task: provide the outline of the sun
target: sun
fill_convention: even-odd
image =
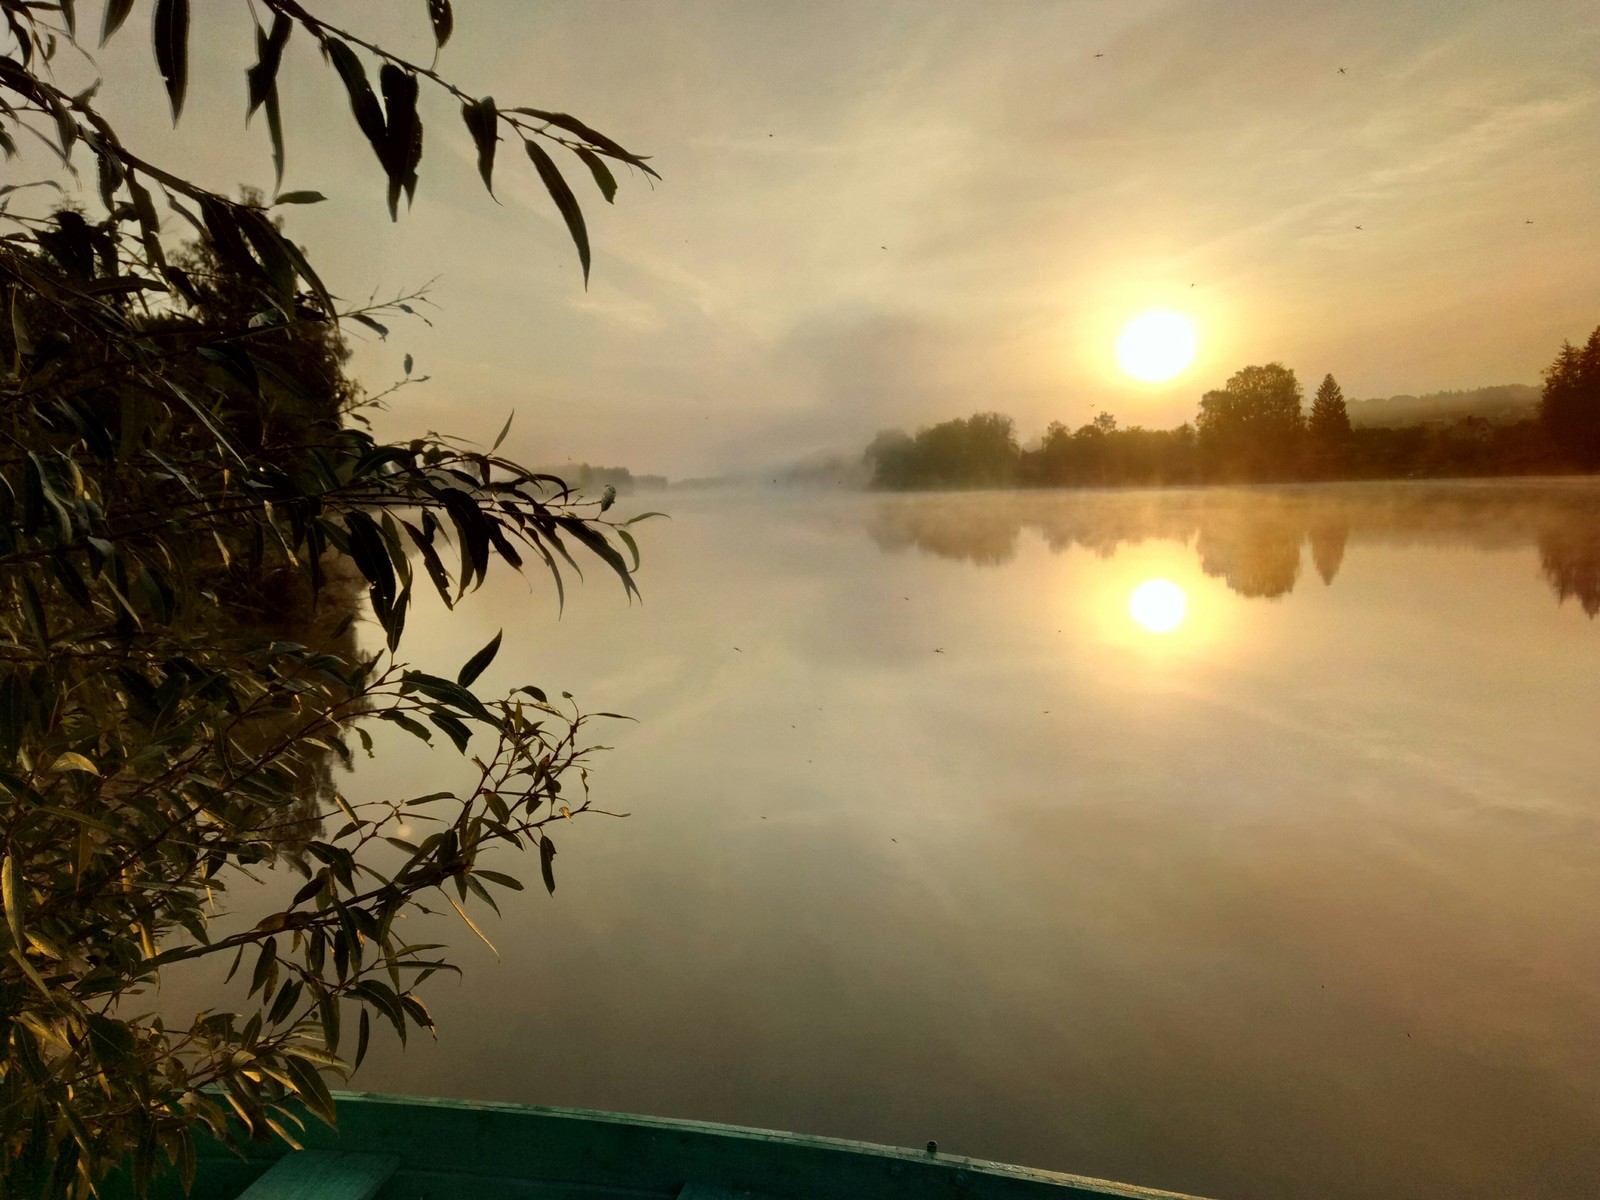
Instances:
[[[1194,322],[1183,314],[1171,310],[1151,309],[1130,320],[1119,335],[1116,345],[1117,358],[1122,370],[1129,376],[1144,382],[1158,383],[1172,379],[1185,370],[1194,360],[1198,342],[1198,335]]]
[[[1138,585],[1129,596],[1128,611],[1131,618],[1148,632],[1155,634],[1169,634],[1182,623],[1187,613],[1187,600],[1181,588],[1166,579],[1157,578],[1148,580]]]

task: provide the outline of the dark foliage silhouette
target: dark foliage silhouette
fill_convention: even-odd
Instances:
[[[87,1197],[119,1162],[142,1192],[159,1169],[193,1178],[197,1125],[226,1138],[294,1136],[303,1112],[335,1119],[325,1073],[344,1075],[365,1056],[374,1018],[400,1037],[433,1027],[420,987],[449,965],[441,948],[406,938],[406,915],[451,909],[476,934],[468,909],[524,885],[495,866],[512,850],[536,853],[544,886],[554,890],[555,825],[587,810],[588,717],[530,684],[496,697],[472,690],[501,646],[497,635],[449,679],[411,669],[399,655],[413,596],[429,591],[449,607],[502,567],[547,569],[558,592],[581,556],[614,572],[631,596],[638,552],[628,531],[553,477],[437,434],[384,445],[362,421],[363,392],[343,375],[345,323],[383,333],[414,296],[364,308],[339,304],[282,226],[284,207],[323,199],[313,192],[232,198],[141,157],[95,106],[95,87],[65,91],[63,61],[92,64],[69,0],[0,0],[13,49],[0,57],[0,151],[52,150],[61,175],[0,188],[0,701],[0,894],[5,914],[0,979],[6,1057],[0,1067],[0,1196]],[[609,202],[616,186],[607,161],[649,172],[645,162],[569,115],[496,105],[288,0],[259,0],[254,66],[240,63],[281,173],[285,135],[278,111],[278,69],[293,35],[321,51],[379,162],[392,216],[415,190],[423,143],[416,95],[424,84],[455,96],[486,187],[500,140],[520,140],[588,271],[590,256],[581,210],[546,147],[574,155]],[[454,748],[470,772],[455,790],[350,803],[330,770],[373,748],[374,728]],[[140,7],[152,17],[154,59],[175,121],[186,105],[190,18],[189,0],[114,0],[106,6],[102,42]],[[166,973],[210,961],[245,971],[244,1011],[207,1010],[182,1026],[152,1014],[151,992]],[[231,909],[229,888],[266,863],[298,876],[296,890],[249,914]],[[30,209],[24,199],[62,195],[84,165],[97,211]],[[454,28],[449,0],[432,0],[427,10],[438,50]],[[363,600],[378,628],[370,646],[351,636]],[[178,249],[157,202],[196,239]]]

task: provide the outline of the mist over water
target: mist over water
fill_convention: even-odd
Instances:
[[[639,719],[610,725],[591,780],[599,804],[631,818],[588,817],[556,830],[558,891],[546,898],[531,861],[504,867],[533,882],[484,925],[499,962],[457,922],[434,931],[461,947],[465,981],[440,980],[427,997],[442,1034],[402,1052],[379,1036],[356,1087],[662,1114],[914,1145],[1221,1197],[1557,1197],[1600,1190],[1600,797],[1600,486],[1558,482],[917,496],[736,494],[671,497],[672,520],[642,526],[644,604],[629,608],[604,579],[571,592],[562,618],[541,580],[495,579],[446,623],[419,611],[409,640],[427,651],[417,665],[449,673],[503,625],[507,642],[482,690],[530,682]],[[345,783],[353,799],[447,787],[454,757],[387,738]],[[1155,579],[1182,594],[1178,620],[1152,632],[1129,597]]]

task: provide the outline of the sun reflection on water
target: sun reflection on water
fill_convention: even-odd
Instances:
[[[1188,606],[1185,594],[1177,585],[1164,578],[1154,578],[1142,582],[1130,593],[1127,604],[1129,614],[1133,621],[1149,633],[1162,635],[1172,632],[1184,621]]]

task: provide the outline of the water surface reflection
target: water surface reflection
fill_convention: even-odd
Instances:
[[[569,595],[563,617],[540,584],[498,577],[447,617],[421,608],[411,620],[419,667],[449,675],[501,627],[507,642],[481,686],[572,690],[586,707],[630,713],[591,773],[597,803],[634,816],[563,828],[557,894],[535,887],[484,918],[498,961],[455,919],[414,939],[454,943],[467,972],[428,995],[441,1038],[399,1049],[378,1038],[357,1082],[367,1088],[657,1113],[919,1145],[1239,1200],[1347,1197],[1559,1197],[1600,1194],[1600,737],[1600,624],[1595,623],[1600,485],[1559,483],[936,496],[673,495],[671,521],[646,526],[642,607],[595,585]],[[381,732],[376,757],[342,780],[351,799],[422,795],[459,782],[459,761]],[[1184,594],[1183,620],[1158,636],[1128,612],[1133,589],[1159,578]],[[494,864],[536,879],[536,863]]]
[[[1572,597],[1590,617],[1600,614],[1600,493],[1587,481],[1541,480],[1448,483],[1323,485],[1276,488],[1216,488],[1161,491],[954,493],[882,497],[868,513],[865,524],[874,542],[887,552],[909,548],[982,566],[1000,566],[1014,560],[1022,531],[1033,530],[1054,553],[1080,547],[1107,557],[1123,546],[1164,539],[1192,546],[1206,575],[1224,580],[1232,591],[1247,597],[1273,599],[1289,594],[1300,580],[1304,549],[1324,584],[1333,584],[1350,544],[1459,545],[1482,549],[1536,546],[1544,576],[1560,602]]]

